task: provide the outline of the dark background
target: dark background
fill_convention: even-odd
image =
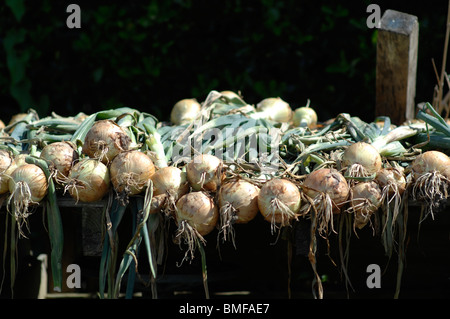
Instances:
[[[194,97],[202,102],[211,89],[241,91],[247,103],[255,104],[265,97],[280,96],[295,108],[304,105],[309,98],[323,121],[344,112],[370,120],[374,119],[376,47],[376,29],[369,29],[366,25],[368,1],[283,1],[267,0],[259,1],[219,0],[197,1],[138,1],[123,3],[107,1],[94,1],[6,0],[0,7],[0,118],[7,123],[12,114],[34,108],[42,118],[53,111],[61,115],[70,116],[82,111],[89,114],[102,109],[127,106],[152,113],[162,120],[167,120],[170,109],[181,98]],[[444,42],[447,1],[381,1],[375,1],[383,11],[393,9],[418,16],[420,26],[416,102],[431,101],[436,80],[431,60],[435,59],[437,68],[440,73]],[[70,29],[66,26],[67,6],[72,2],[81,6],[81,29]]]

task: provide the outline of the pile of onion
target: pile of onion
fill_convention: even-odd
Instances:
[[[8,183],[10,195],[8,199],[8,205],[9,207],[12,200],[13,204],[13,214],[18,224],[20,234],[24,235],[21,229],[22,224],[26,223],[27,217],[31,214],[30,207],[38,204],[47,195],[48,189],[48,185],[47,178],[44,171],[38,165],[25,163],[17,167],[12,173]]]
[[[46,145],[42,150],[40,154],[40,158],[44,159],[48,164],[51,174],[55,181],[60,184],[63,183],[68,176],[73,165],[75,161],[79,160],[79,155],[74,144],[70,142],[66,142],[56,142]]]
[[[186,173],[177,167],[173,166],[168,166],[159,169],[152,175],[151,179],[153,183],[153,193],[152,204],[154,208],[152,212],[163,209],[169,215],[175,211],[175,204],[178,199],[189,191],[189,184],[187,180]]]
[[[143,152],[138,150],[130,150],[122,152],[115,156],[110,165],[109,172],[112,185],[122,203],[128,203],[128,196],[136,195],[142,192],[155,172],[155,165],[149,156]]]
[[[302,207],[302,211],[306,213],[312,208],[317,213],[318,227],[319,234],[324,235],[328,234],[329,225],[333,231],[333,214],[340,214],[342,208],[347,201],[350,192],[350,188],[344,176],[338,171],[332,168],[320,168],[310,173],[305,179],[302,185],[303,192],[308,198],[308,203]]]
[[[69,174],[64,190],[64,192],[69,191],[69,193],[76,201],[87,202],[93,202],[101,200],[108,192],[110,188],[110,176],[109,169],[105,164],[95,159],[89,158],[85,158],[75,163]]]
[[[171,122],[175,125],[180,125],[189,124],[194,121],[200,112],[202,106],[196,101],[198,100],[191,98],[183,99],[177,102],[173,107],[171,112],[170,117]]]
[[[188,247],[183,260],[193,258],[195,249],[197,244],[206,244],[205,236],[214,230],[217,224],[219,216],[218,209],[212,197],[203,191],[194,191],[184,195],[177,201],[175,219],[177,226],[176,238],[181,245],[182,240]]]
[[[217,157],[213,155],[207,154],[201,154],[194,157],[186,166],[186,170],[187,178],[192,188],[196,191],[202,190],[215,192],[220,184],[222,180],[224,175],[222,171],[222,160]]]
[[[367,177],[375,174],[381,169],[382,163],[382,159],[380,154],[377,149],[370,144],[361,141],[352,144],[346,148],[342,155],[342,160],[341,164],[346,170],[346,176],[353,177]]]
[[[412,175],[412,181],[413,185],[412,190],[412,199],[424,203],[426,206],[426,210],[427,216],[430,212],[433,218],[434,218],[433,212],[441,210],[445,205],[448,195],[448,190],[450,183],[449,166],[450,168],[450,158],[446,154],[439,151],[426,151],[416,157],[410,166]]]
[[[86,134],[82,148],[82,153],[90,157],[98,160],[107,165],[112,161],[117,154],[130,149],[131,143],[131,139],[123,128],[113,121],[111,120],[97,120]]]
[[[376,182],[372,181],[366,182],[361,182],[351,187],[350,194],[350,207],[348,211],[354,214],[354,226],[360,229],[364,227],[368,224],[373,213],[375,213],[380,207],[382,203],[382,193],[380,188]]]
[[[221,186],[218,192],[218,200],[220,221],[219,224],[219,234],[223,234],[223,239],[226,240],[231,239],[234,245],[234,224],[246,224],[255,218],[259,211],[258,204],[258,196],[260,191],[259,187],[250,182],[240,179],[235,180],[228,180]]]
[[[289,180],[281,178],[274,178],[263,184],[257,197],[259,210],[265,220],[271,223],[272,233],[276,227],[288,226],[292,220],[296,218],[301,206],[301,194],[299,189],[296,184],[295,184]]]

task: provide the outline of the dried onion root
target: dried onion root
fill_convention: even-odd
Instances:
[[[350,192],[350,206],[347,211],[354,214],[354,227],[361,229],[365,227],[370,221],[372,214],[376,212],[380,207],[382,203],[382,193],[380,188],[377,183],[373,181],[367,182],[361,182],[351,187]]]
[[[223,179],[222,164],[223,166],[222,160],[217,157],[213,155],[205,154],[201,154],[194,157],[186,166],[187,178],[191,186],[195,191],[200,191],[202,190],[215,192]]]
[[[44,159],[48,164],[51,175],[57,184],[63,184],[66,180],[75,161],[79,160],[79,155],[74,144],[70,142],[55,142],[45,146],[42,150],[40,154],[40,158]]]

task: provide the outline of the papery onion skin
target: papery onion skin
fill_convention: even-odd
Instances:
[[[351,187],[351,207],[354,214],[354,220],[356,228],[362,229],[369,221],[372,214],[378,210],[382,203],[382,193],[380,188],[376,182],[371,181],[369,182],[361,182]]]
[[[154,163],[148,155],[138,150],[124,151],[115,156],[109,167],[111,182],[116,192],[120,193],[126,191],[128,195],[135,195],[141,193],[144,189],[156,170]]]
[[[209,191],[216,191],[221,182],[223,175],[221,171],[222,161],[217,157],[213,155],[205,154],[201,154],[194,157],[186,166],[187,179],[192,188],[196,191],[204,190]]]
[[[450,158],[445,153],[438,151],[427,151],[417,156],[411,164],[411,169],[413,173],[413,178],[416,178],[421,175],[427,173],[438,172],[440,173],[445,171],[450,165]]]
[[[258,112],[262,112],[266,114],[268,119],[277,122],[287,123],[292,120],[293,114],[292,107],[291,109],[290,105],[279,97],[270,97],[264,99],[257,104],[256,109]]]
[[[258,195],[258,207],[260,212],[266,221],[273,222],[282,226],[287,226],[291,220],[295,218],[293,215],[299,212],[301,204],[301,195],[297,186],[292,182],[286,179],[274,178],[263,184]],[[276,206],[274,201],[278,201],[286,205],[292,215],[288,216],[285,210]]]
[[[73,163],[79,159],[79,155],[75,147],[68,142],[55,142],[45,146],[41,151],[40,158],[44,159],[47,163],[57,171],[57,178],[62,177],[67,177],[73,165]]]
[[[231,205],[235,211],[235,217],[234,222],[238,224],[243,224],[247,223],[255,218],[259,212],[258,201],[258,197],[260,190],[257,186],[244,180],[231,180],[224,183],[220,188],[218,194],[218,203],[221,210],[229,205]]]
[[[94,159],[86,158],[76,163],[73,167],[69,175],[69,180],[73,183],[72,187],[68,187],[69,193],[75,199],[84,202],[93,202],[101,200],[108,192],[110,188],[110,179],[109,168],[104,164]]]
[[[201,105],[197,101],[196,99],[190,98],[186,98],[188,99],[183,99],[177,102],[173,107],[171,112],[170,117],[171,122],[175,125],[179,125],[188,124],[192,122],[198,115],[201,109]]]
[[[187,174],[177,167],[172,166],[168,166],[162,168],[158,170],[153,174],[151,178],[153,183],[153,192],[154,196],[165,194],[171,195],[173,199],[176,200],[189,191],[189,185],[187,179]]]
[[[367,174],[371,175],[375,173],[381,169],[382,165],[382,160],[381,156],[375,147],[370,144],[361,141],[352,144],[346,148],[343,154],[342,159],[342,167],[349,167],[354,164],[358,164],[362,166],[366,170]]]
[[[129,150],[131,145],[131,138],[127,135],[126,131],[112,120],[97,120],[92,126],[86,135],[82,148],[82,153],[92,158],[100,158],[103,164],[109,164],[114,158],[118,154],[123,151]]]
[[[215,229],[219,216],[217,205],[214,202],[213,198],[202,191],[195,192],[191,192],[184,195],[177,201],[176,206],[177,207],[176,214],[176,220],[178,224],[184,220],[192,227],[196,229],[201,236],[205,236]]]
[[[349,186],[344,176],[338,171],[332,168],[321,168],[310,173],[303,182],[302,187],[306,195],[312,198],[323,193],[328,194],[333,202],[333,213],[336,214],[340,213],[340,209],[348,198],[350,190]]]
[[[9,179],[11,174],[14,169],[12,166],[14,159],[11,153],[5,150],[0,150],[0,194],[3,194],[9,191],[9,187],[8,185]]]
[[[17,183],[22,182],[27,184],[30,190],[31,196],[31,200],[36,203],[40,202],[47,194],[48,190],[48,185],[47,178],[43,170],[38,166],[34,164],[23,164],[15,169],[12,173],[8,183],[9,187],[9,191],[11,194],[15,191]]]

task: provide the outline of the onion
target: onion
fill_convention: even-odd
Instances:
[[[272,228],[272,232],[276,226],[287,226],[294,219],[295,219],[300,209],[301,199],[300,189],[292,182],[286,179],[279,178],[275,178],[264,183],[260,190],[258,197],[258,207],[265,220],[271,222]]]
[[[213,198],[202,191],[191,192],[184,195],[176,202],[176,211],[175,220],[178,227],[176,235],[176,239],[184,239],[184,242],[189,246],[184,259],[188,258],[188,254],[189,252],[192,260],[193,254],[196,246],[199,242],[206,243],[204,236],[210,233],[216,226],[219,216],[218,209],[214,202]]]
[[[27,163],[25,159],[29,155],[25,154],[18,154],[12,158],[12,161],[7,169],[1,173],[0,174],[0,178],[2,194],[8,192],[9,192],[9,179],[11,178],[11,174],[13,173],[15,169]],[[7,163],[8,161],[7,159],[3,159],[4,163]]]
[[[289,104],[283,100],[279,97],[275,98],[271,96],[270,98],[266,98],[261,101],[256,105],[256,109],[259,116],[276,122],[280,122],[285,123],[291,121],[293,114],[293,112]]]
[[[319,233],[323,234],[328,233],[328,225],[331,225],[333,230],[333,215],[341,213],[341,208],[346,202],[348,198],[350,190],[347,181],[341,173],[335,169],[331,168],[321,168],[309,173],[302,185],[302,188],[305,194],[310,199],[310,203],[304,206],[301,210],[307,212],[312,206],[317,213]]]
[[[382,193],[380,188],[377,183],[373,181],[367,182],[361,182],[351,187],[351,199],[350,201],[351,205],[349,209],[354,215],[354,223],[355,227],[361,229],[369,222],[372,215],[375,212],[379,209],[382,203]]]
[[[258,196],[260,189],[255,185],[242,179],[230,180],[224,183],[220,188],[218,194],[218,203],[220,210],[220,223],[219,227],[220,231],[223,235],[224,240],[227,240],[230,236],[234,243],[234,233],[233,224],[246,224],[255,218],[259,211],[258,204]]]
[[[192,122],[197,116],[200,112],[201,106],[196,99],[191,98],[187,99],[183,99],[177,102],[173,107],[170,116],[171,122],[175,125],[179,125],[188,124]]]
[[[95,159],[85,158],[76,163],[75,164],[70,172],[66,183],[64,192],[69,191],[70,195],[77,201],[88,202],[93,202],[101,200],[108,192],[110,188],[110,176],[108,167],[104,164]]]
[[[175,210],[175,204],[178,199],[189,191],[189,184],[187,180],[186,173],[180,169],[176,167],[172,166],[168,166],[162,168],[158,170],[152,175],[151,179],[153,183],[153,193],[154,197],[159,196],[165,199],[165,204],[160,208],[165,208],[167,212],[171,212]]]
[[[53,176],[56,182],[63,182],[64,180],[69,174],[74,162],[78,160],[79,156],[75,146],[69,142],[55,142],[45,146],[41,151],[40,158],[44,159],[48,164]]]
[[[213,155],[205,154],[201,154],[194,157],[191,162],[186,165],[187,178],[192,188],[196,191],[204,190],[209,191],[216,191],[221,182],[223,176],[222,171],[222,161],[217,157]]]
[[[115,156],[110,165],[109,169],[111,182],[116,192],[123,203],[127,202],[129,196],[138,194],[142,192],[155,172],[155,166],[149,156],[143,152],[138,150],[131,150],[122,152]]]
[[[297,127],[302,126],[312,128],[314,128],[317,124],[318,119],[317,114],[314,109],[308,106],[304,106],[296,109],[295,110],[293,116],[293,125]]]
[[[31,214],[29,211],[29,206],[36,205],[47,195],[48,189],[48,185],[47,178],[43,170],[38,166],[34,164],[23,164],[15,169],[12,173],[8,183],[10,195],[8,199],[8,205],[12,199],[14,205],[13,209],[14,215],[19,226],[19,233],[23,235],[21,230],[22,222],[26,222],[26,218]]]
[[[430,213],[434,219],[433,213],[445,207],[448,195],[448,188],[450,184],[450,180],[448,174],[448,167],[450,167],[450,159],[446,154],[439,151],[426,151],[416,157],[410,166],[413,180],[412,195],[412,199],[426,204],[426,216]]]
[[[9,189],[9,188],[8,184],[10,176],[15,167],[12,165],[14,161],[14,159],[11,153],[5,150],[0,150],[0,194],[8,193]]]
[[[347,147],[342,156],[342,166],[346,168],[348,176],[353,177],[365,177],[373,175],[381,169],[382,161],[381,156],[377,150],[370,144],[363,142],[357,142]]]
[[[86,135],[82,148],[82,153],[92,158],[98,159],[103,163],[107,165],[111,162],[118,153],[130,149],[131,140],[124,129],[113,121],[111,120],[99,120],[94,123]]]
[[[399,167],[400,168],[383,168],[378,171],[375,179],[380,186],[382,190],[385,189],[386,195],[393,195],[397,194],[401,195],[405,190],[407,185],[406,178],[404,174],[404,169]]]

